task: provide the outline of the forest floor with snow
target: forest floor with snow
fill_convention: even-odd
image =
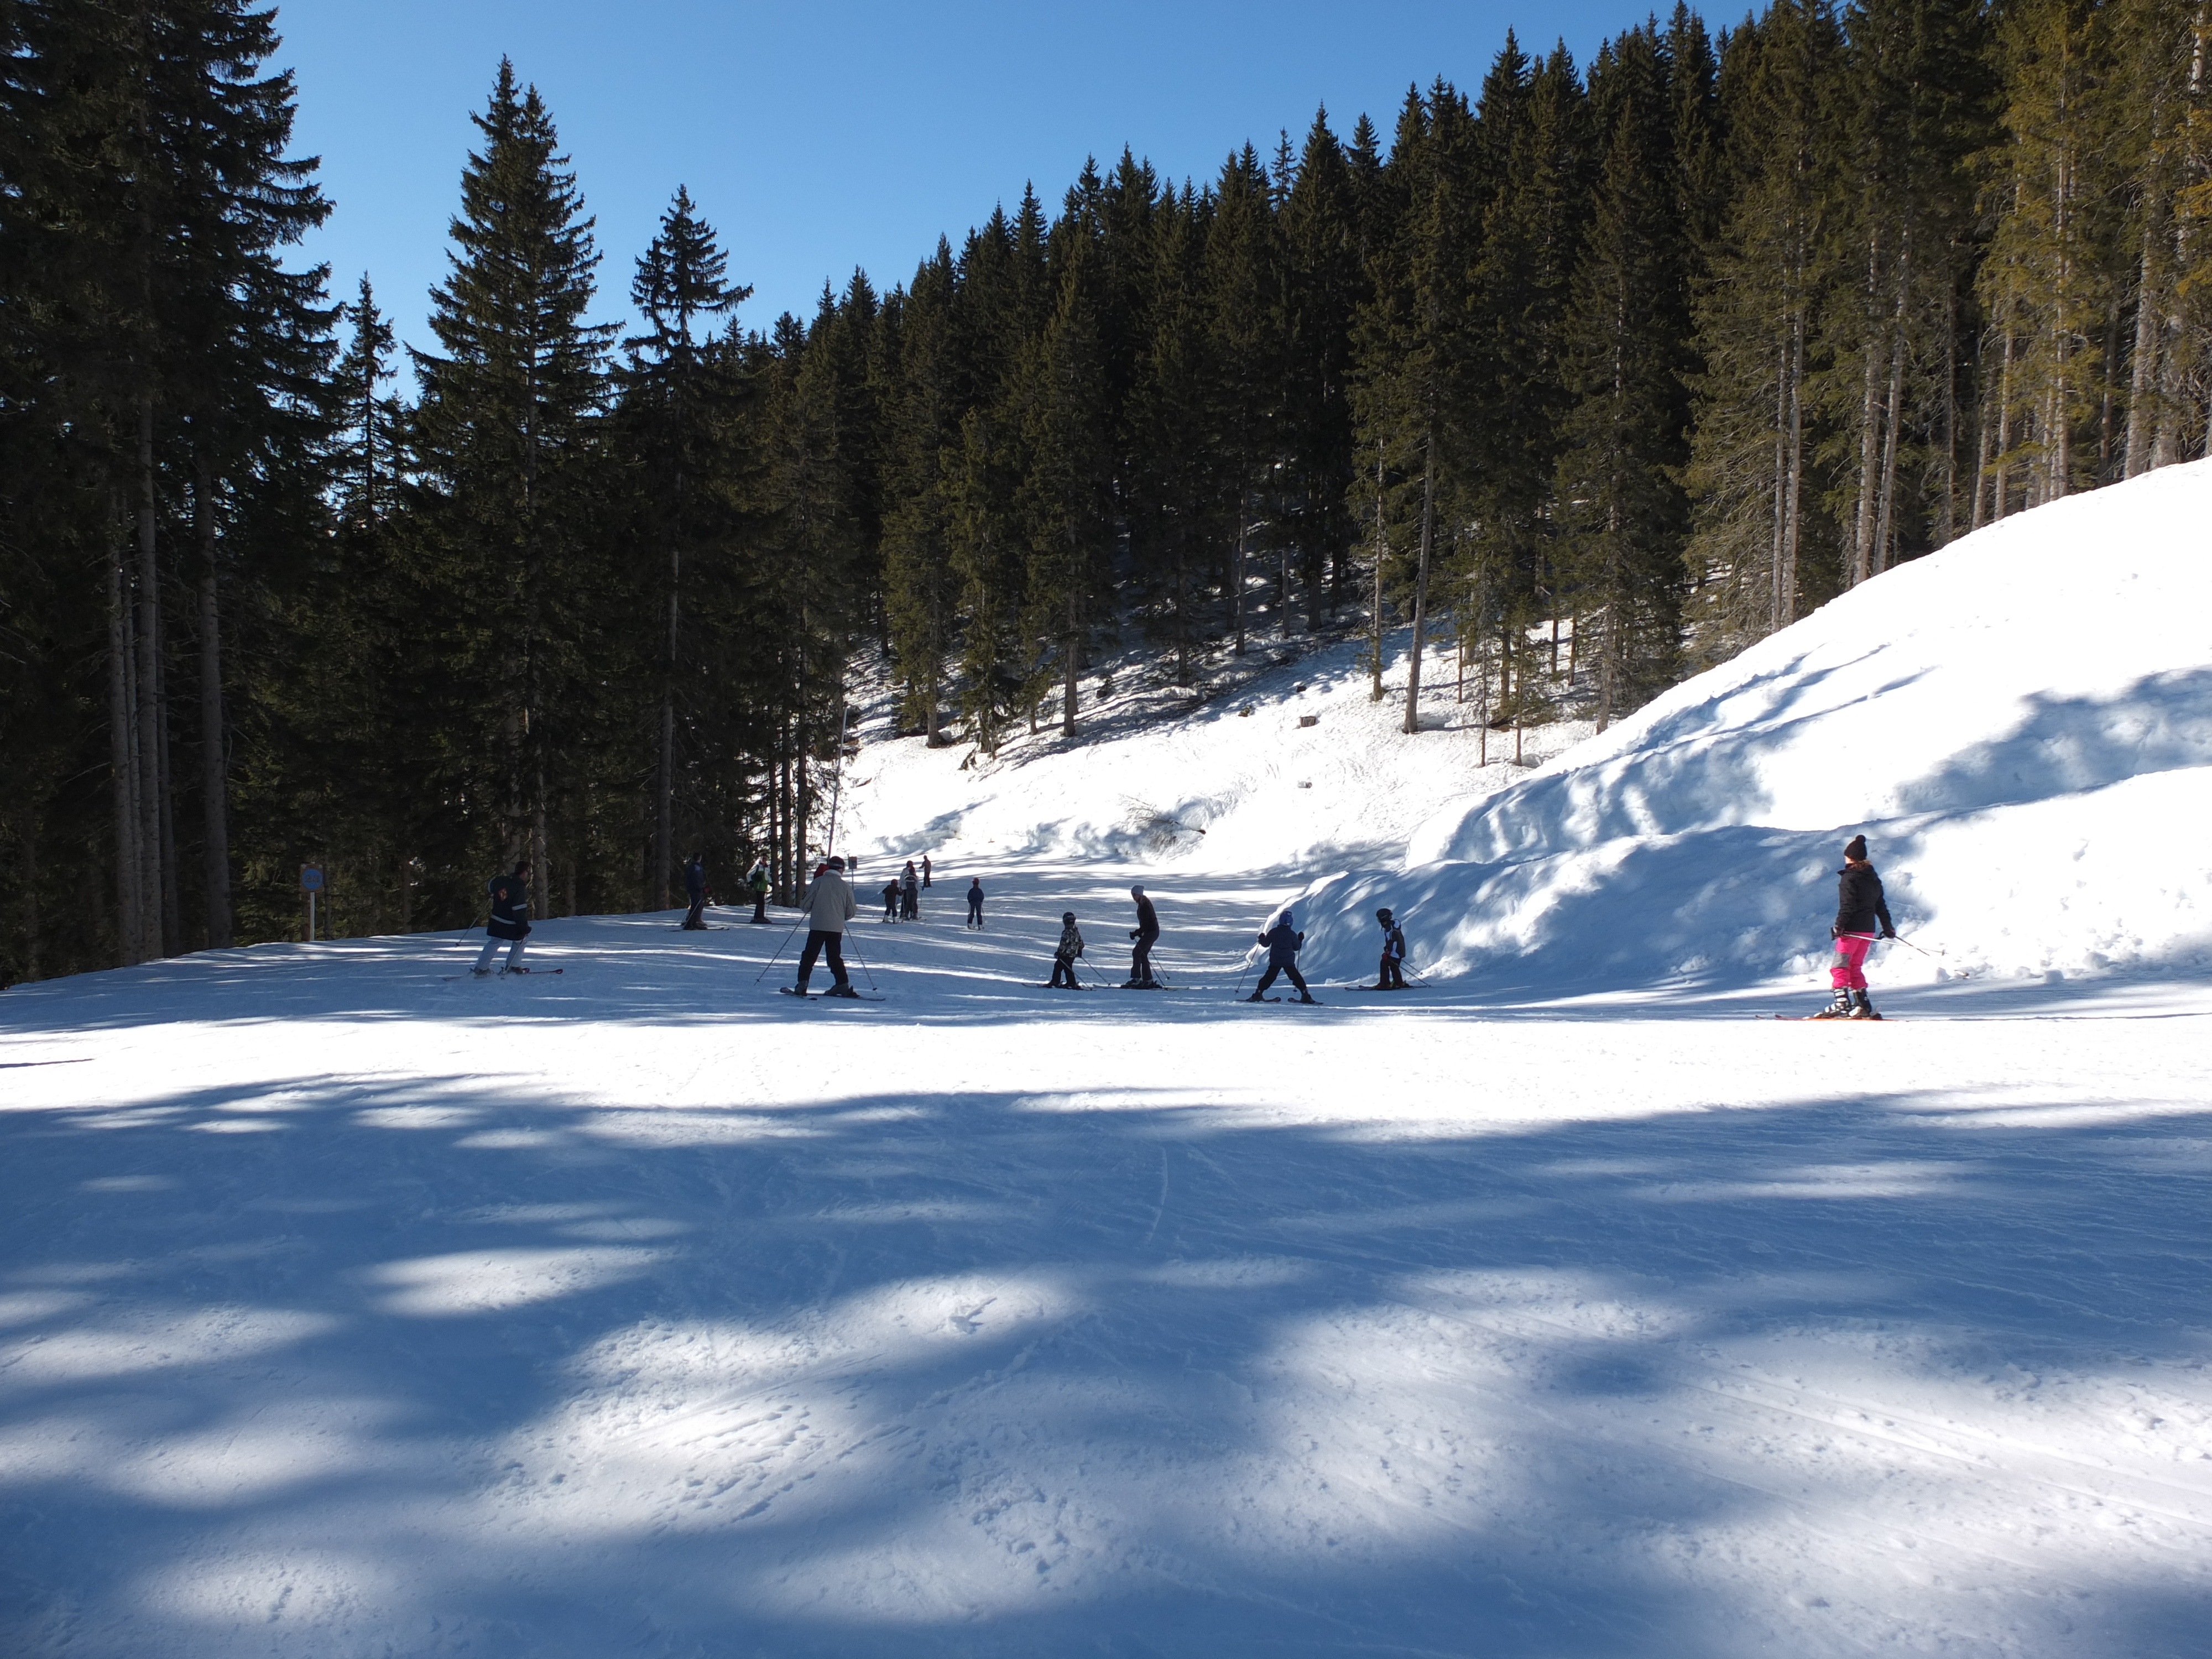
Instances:
[[[884,1003],[794,1002],[757,975],[786,926],[684,934],[664,915],[543,923],[530,979],[469,980],[473,934],[254,948],[17,988],[0,1003],[0,1648],[22,1656],[1377,1654],[1575,1656],[2197,1656],[2212,1624],[2212,988],[2195,979],[1923,983],[1887,996],[1883,1024],[1776,1024],[1822,1000],[1808,980],[1531,999],[1468,976],[1397,999],[1320,987],[1321,1008],[1232,1001],[1241,954],[1280,883],[1036,858],[992,865],[985,932],[960,926],[963,865],[941,867],[921,924],[856,923],[854,944]],[[1158,894],[1168,993],[1037,990],[1062,908],[1079,913],[1095,968],[1121,978],[1133,876]]]

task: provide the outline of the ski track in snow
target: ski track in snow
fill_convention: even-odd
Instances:
[[[889,1003],[793,1003],[754,976],[786,924],[684,936],[663,915],[542,923],[533,949],[561,979],[445,981],[475,935],[250,949],[20,988],[0,1000],[0,1648],[23,1655],[1655,1655],[2196,1656],[2212,1626],[2212,1376],[2206,1371],[2212,990],[2199,981],[1917,987],[1887,998],[1881,1027],[1762,1024],[1751,1012],[1818,1005],[1807,983],[1564,1001],[1493,1000],[1479,978],[1395,1000],[1319,986],[1324,1008],[1232,1003],[1241,955],[1277,887],[1039,860],[985,867],[990,927],[958,927],[964,860],[947,862],[921,927],[861,921],[853,937]],[[1062,908],[1080,913],[1095,968],[1118,980],[1131,875],[1158,896],[1170,994],[1037,991]]]

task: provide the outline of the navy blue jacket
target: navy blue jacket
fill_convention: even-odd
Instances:
[[[1303,933],[1295,931],[1288,921],[1280,921],[1273,928],[1258,936],[1258,942],[1268,947],[1270,967],[1287,968],[1294,965],[1297,954],[1303,945]]]
[[[695,902],[704,897],[706,888],[706,881],[702,863],[696,860],[686,865],[684,877],[687,893]]]
[[[524,938],[531,930],[527,919],[529,889],[526,880],[518,874],[506,874],[495,878],[486,887],[492,902],[488,932],[492,938],[512,940]]]

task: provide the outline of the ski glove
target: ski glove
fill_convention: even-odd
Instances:
[[[1894,939],[1898,937],[1893,928],[1886,927],[1881,930],[1880,938],[1886,939]]]

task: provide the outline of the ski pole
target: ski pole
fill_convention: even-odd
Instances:
[[[867,975],[872,993],[878,989],[873,979],[872,970],[863,957],[859,953],[856,944],[853,949],[856,959],[860,960],[864,970]]]
[[[774,966],[781,951],[789,943],[798,928],[799,922],[795,921],[756,978],[757,985],[763,979],[768,969]]]

